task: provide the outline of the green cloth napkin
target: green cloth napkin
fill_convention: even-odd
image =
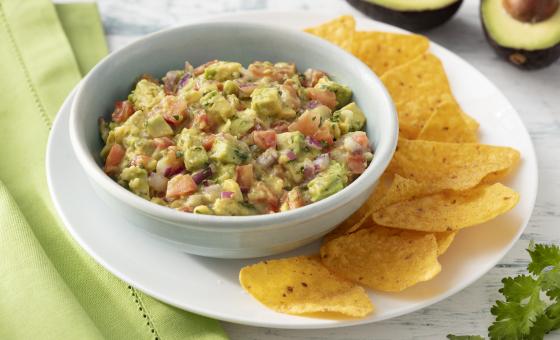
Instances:
[[[50,128],[57,111],[64,99],[81,78],[107,51],[96,5],[85,3],[53,6],[49,0],[0,0],[0,339],[225,339],[225,335],[217,322],[164,304],[127,285],[98,265],[76,244],[59,221],[50,201],[45,176],[45,147]]]

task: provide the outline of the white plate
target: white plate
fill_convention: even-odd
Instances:
[[[353,320],[330,320],[281,314],[267,309],[243,291],[238,282],[239,268],[258,260],[224,260],[204,258],[190,255],[171,249],[130,224],[98,199],[73,154],[68,135],[68,117],[72,94],[65,102],[54,124],[47,149],[47,174],[50,191],[57,210],[70,233],[91,256],[115,275],[144,292],[174,306],[200,314],[226,321],[250,325],[280,328],[328,328],[370,323],[406,314],[435,303],[461,290],[479,278],[499,262],[523,232],[531,215],[537,192],[537,165],[531,140],[516,111],[495,86],[466,62],[442,47],[432,44],[432,50],[444,63],[454,92],[465,111],[477,119],[481,126],[481,138],[484,143],[512,146],[522,153],[522,162],[518,170],[506,183],[521,193],[521,200],[514,210],[486,224],[466,229],[459,234],[447,253],[440,258],[443,270],[435,279],[415,286],[401,293],[382,293],[370,291],[369,295],[376,306],[376,312],[365,319]],[[259,12],[233,15],[226,19],[269,23],[300,28],[320,23],[337,15],[318,14],[311,12]],[[358,28],[399,31],[389,26],[365,19],[358,19]],[[288,255],[310,253],[318,249],[318,242],[292,252]]]

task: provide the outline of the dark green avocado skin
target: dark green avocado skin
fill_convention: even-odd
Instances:
[[[553,46],[545,49],[533,50],[515,49],[502,46],[490,36],[486,28],[482,14],[482,9],[480,15],[482,25],[486,39],[498,56],[506,60],[518,68],[525,70],[534,70],[543,68],[549,66],[560,58],[560,42]]]
[[[366,15],[374,19],[412,31],[422,31],[430,29],[440,25],[446,22],[455,14],[462,4],[463,0],[459,0],[445,7],[436,10],[414,11],[399,11],[391,9],[363,0],[347,0],[348,3]]]

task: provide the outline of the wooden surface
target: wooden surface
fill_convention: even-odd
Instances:
[[[323,330],[283,330],[259,328],[223,323],[225,329],[232,339],[443,339],[447,333],[487,335],[486,328],[492,320],[488,309],[499,296],[498,289],[502,277],[515,274],[523,270],[528,260],[525,250],[530,240],[559,243],[560,239],[560,62],[544,70],[533,72],[520,71],[499,60],[487,44],[482,32],[478,14],[478,1],[467,0],[452,21],[428,33],[429,38],[461,56],[481,71],[499,87],[519,112],[533,139],[539,163],[539,190],[536,206],[527,231],[501,263],[472,285],[449,299],[414,313],[387,321],[362,326]],[[332,10],[338,13],[352,13],[359,16],[342,0],[169,0],[165,1],[143,0],[98,0],[107,36],[112,50],[116,49],[145,34],[170,26],[209,16],[247,10],[302,10]],[[558,331],[546,339],[560,339]]]

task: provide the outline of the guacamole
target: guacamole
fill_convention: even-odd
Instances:
[[[362,111],[352,100],[352,92],[350,88],[331,79],[323,72],[311,69],[299,74],[294,64],[286,63],[255,62],[244,68],[240,63],[214,60],[194,68],[188,62],[182,70],[171,70],[160,80],[145,74],[136,82],[127,99],[116,103],[110,119],[100,118],[99,130],[104,146],[101,152],[105,172],[121,185],[142,198],[164,206],[191,213],[215,215],[248,215],[272,213],[294,209],[323,199],[343,189],[364,171],[373,156],[368,136],[363,130],[366,120]]]

